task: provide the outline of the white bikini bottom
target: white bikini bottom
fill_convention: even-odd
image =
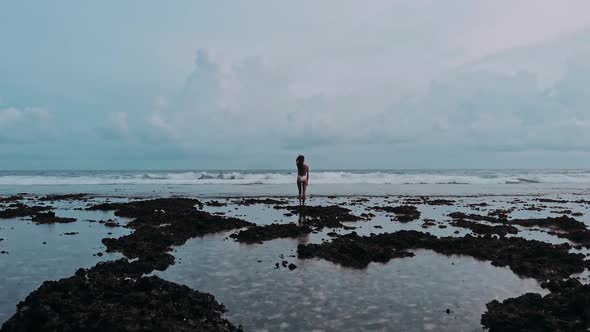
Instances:
[[[302,175],[298,175],[297,180],[299,182],[307,182],[307,177],[306,175],[300,176]]]

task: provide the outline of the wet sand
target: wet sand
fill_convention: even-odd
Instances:
[[[199,311],[211,318],[211,324],[227,329],[242,327],[247,331],[350,330],[483,330],[482,322],[493,330],[511,329],[502,320],[502,310],[514,310],[512,301],[503,306],[502,301],[530,292],[542,295],[583,291],[573,283],[559,289],[540,285],[547,280],[581,276],[582,283],[586,283],[587,249],[586,225],[590,225],[590,205],[583,195],[472,196],[427,197],[421,196],[311,197],[305,210],[293,206],[297,200],[289,197],[229,198],[200,199],[177,204],[172,200],[128,205],[129,199],[88,195],[37,197],[29,195],[0,199],[0,214],[11,218],[0,219],[0,293],[5,294],[0,301],[0,321],[12,320],[3,327],[8,331],[30,316],[21,310],[15,317],[16,304],[41,285],[42,281],[74,277],[79,268],[91,269],[84,273],[116,279],[131,278],[136,285],[150,275],[211,295],[223,308],[212,305]],[[546,310],[547,315],[560,318],[548,319],[546,325],[553,328],[556,321],[579,319],[584,327],[587,322],[583,311],[563,313]],[[409,235],[401,230],[432,234],[427,242],[404,244]],[[555,295],[536,304],[540,308],[568,297]],[[521,256],[511,259],[515,252],[498,250],[516,242]],[[131,262],[92,266],[100,261],[113,261],[124,256]],[[520,313],[520,322],[539,312],[529,308]],[[467,249],[463,238],[478,247],[479,254]],[[168,284],[158,281],[148,283],[156,291]],[[182,328],[182,319],[163,326]],[[42,291],[34,295],[36,303],[43,303]],[[587,298],[581,298],[576,305],[584,305]],[[108,299],[115,302],[125,294]],[[12,209],[21,209],[16,218]],[[47,215],[48,205],[55,215]],[[493,314],[485,315],[488,306]],[[101,210],[87,209],[99,205]]]

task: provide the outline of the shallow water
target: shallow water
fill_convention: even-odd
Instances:
[[[386,264],[373,263],[363,270],[344,268],[323,260],[302,260],[292,257],[297,244],[305,241],[278,239],[259,245],[243,245],[225,240],[223,236],[214,236],[190,241],[175,252],[179,263],[157,274],[163,278],[214,294],[228,309],[227,318],[234,323],[243,325],[246,330],[257,331],[323,331],[368,331],[396,329],[402,331],[435,330],[481,331],[480,316],[485,310],[485,303],[495,299],[500,300],[527,292],[545,293],[533,279],[520,279],[507,268],[497,268],[469,257],[448,257],[428,251],[417,251],[415,257],[394,260]],[[286,268],[275,269],[275,263],[282,261],[280,254],[299,267],[291,272]],[[448,307],[450,314],[444,312]]]
[[[481,331],[480,319],[487,303],[494,299],[500,300],[529,292],[546,293],[535,280],[518,278],[510,269],[494,267],[489,263],[462,256],[445,256],[426,250],[416,251],[415,257],[392,260],[385,264],[372,263],[364,270],[345,268],[324,260],[300,260],[295,257],[297,244],[330,241],[329,232],[348,233],[352,230],[326,229],[298,239],[279,239],[260,244],[244,245],[227,238],[232,232],[220,233],[189,240],[185,245],[175,248],[176,264],[157,274],[165,279],[187,285],[194,289],[211,293],[229,309],[226,316],[233,324],[240,324],[250,331],[265,331],[335,330],[354,331],[394,330],[417,331],[422,330]],[[79,267],[90,267],[99,261],[120,258],[119,254],[92,255],[105,250],[100,239],[128,234],[130,230],[125,228],[109,228],[99,223],[86,221],[113,218],[123,224],[127,221],[113,216],[112,212],[80,211],[88,202],[59,202],[55,211],[58,216],[76,217],[79,221],[69,224],[37,225],[27,220],[0,220],[0,249],[9,253],[0,255],[0,322],[8,319],[15,311],[15,305],[46,280],[55,280],[73,275]],[[348,197],[314,197],[308,203],[314,205],[340,204],[352,209],[353,213],[374,212],[373,220],[345,223],[361,235],[396,231],[402,229],[426,231],[438,236],[461,236],[469,234],[469,230],[448,225],[450,212],[461,211],[484,214],[496,209],[516,206],[522,208],[527,204],[540,204],[530,196],[495,196],[449,197],[457,202],[452,206],[416,205],[422,214],[420,220],[407,223],[394,222],[389,214],[370,210],[371,206],[398,205],[412,197],[369,197],[367,202],[351,205]],[[266,205],[243,206],[232,204],[235,199],[218,199],[230,204],[221,208],[205,206],[204,210],[239,217],[258,224],[300,222],[299,216],[284,216],[289,211]],[[510,216],[520,218],[558,216],[550,206],[585,213],[577,219],[590,225],[590,205],[544,203],[549,207],[542,211],[514,211]],[[546,232],[526,230],[519,232],[518,236],[554,243],[568,242]],[[296,270],[274,266],[284,260],[297,265]],[[434,219],[436,225],[425,229],[421,226],[425,218]],[[585,197],[561,194],[549,196],[575,200]],[[476,210],[468,205],[482,202],[491,204]],[[105,201],[106,197],[98,197],[93,202]],[[79,232],[75,235],[62,235],[66,232]],[[515,197],[523,201],[514,204]]]
[[[7,251],[9,254],[0,254],[0,311],[0,321],[4,323],[16,310],[16,304],[47,280],[56,280],[73,275],[77,269],[91,267],[100,261],[114,260],[123,257],[120,253],[105,253],[105,249],[100,240],[106,237],[119,237],[130,233],[130,230],[122,227],[116,228],[109,228],[97,222],[89,222],[84,220],[100,220],[114,217],[113,213],[68,210],[56,209],[56,215],[66,217],[79,217],[78,221],[73,223],[61,224],[37,225],[29,220],[19,219],[0,219],[0,238],[4,239],[0,244],[0,251]],[[74,235],[63,235],[67,232],[79,232]],[[104,253],[103,257],[93,256],[99,252]]]

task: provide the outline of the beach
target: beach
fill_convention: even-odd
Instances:
[[[545,327],[579,329],[589,323],[584,307],[590,306],[588,284],[590,236],[590,171],[578,170],[543,170],[321,171],[311,173],[307,208],[298,207],[294,173],[286,171],[144,171],[0,172],[0,315],[4,331],[16,330],[41,313],[51,318],[51,324],[78,324],[86,311],[113,325],[107,313],[93,307],[87,309],[81,304],[110,285],[111,297],[99,298],[107,307],[118,308],[129,317],[154,317],[140,323],[120,320],[121,329],[156,328],[262,331],[354,331],[425,330],[467,331],[523,329],[523,324],[542,311]],[[78,314],[57,315],[58,310],[45,307],[79,308]],[[64,302],[47,294],[63,294]],[[153,299],[154,307],[143,305]],[[571,308],[565,313],[554,308]],[[167,294],[174,294],[179,306]],[[573,303],[570,294],[579,294]]]

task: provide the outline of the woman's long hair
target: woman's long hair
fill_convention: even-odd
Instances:
[[[298,170],[299,174],[303,173],[304,165],[304,159],[305,159],[303,155],[299,155],[296,159],[296,163]]]
[[[303,164],[304,160],[304,156],[303,155],[299,155],[296,159],[296,163],[299,164]]]

